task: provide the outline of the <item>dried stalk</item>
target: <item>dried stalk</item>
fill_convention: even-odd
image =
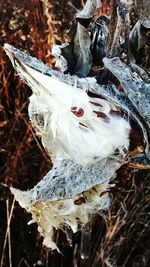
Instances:
[[[6,230],[4,242],[2,254],[0,267],[3,267],[4,256],[5,254],[5,250],[7,242],[7,238],[8,238],[9,252],[9,259],[10,267],[12,267],[11,256],[11,249],[10,245],[11,247],[10,243],[11,245],[10,236],[10,225],[11,221],[14,208],[15,200],[14,198],[12,204],[11,209],[9,214],[8,207],[8,200],[6,200],[7,217],[7,228]]]
[[[117,18],[117,0],[111,0],[110,3],[110,8],[111,12],[110,17],[111,15],[110,19],[109,34],[108,44],[107,53],[107,58],[110,54],[111,49],[114,36],[115,28],[116,30]]]

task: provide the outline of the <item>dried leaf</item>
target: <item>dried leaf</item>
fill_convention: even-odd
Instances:
[[[81,19],[87,19],[92,18],[97,9],[101,7],[101,1],[99,0],[88,0],[85,5],[83,9],[77,13],[76,18]]]
[[[91,68],[92,62],[92,57],[90,49],[90,44],[91,42],[89,34],[86,28],[81,25],[79,22],[77,25],[77,31],[74,40],[74,52],[77,64],[76,62],[76,64],[74,70],[74,74],[78,75],[80,77],[84,77],[88,76],[89,73]]]

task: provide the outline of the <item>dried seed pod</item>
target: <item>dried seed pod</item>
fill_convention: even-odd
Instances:
[[[25,192],[12,188],[12,192],[23,208],[32,213],[33,220],[30,222],[37,222],[39,231],[44,237],[44,244],[54,249],[58,249],[56,245],[53,241],[53,228],[62,228],[65,223],[75,232],[79,223],[85,225],[91,220],[93,214],[109,207],[111,200],[110,194],[108,193],[110,180],[114,177],[117,169],[128,160],[129,154],[128,155],[131,133],[131,126],[133,122],[140,128],[143,139],[144,148],[139,146],[129,153],[131,155],[145,151],[148,156],[149,150],[149,119],[150,115],[149,102],[150,84],[148,80],[144,82],[142,77],[147,77],[141,69],[136,67],[136,71],[140,73],[140,77],[137,73],[131,71],[128,67],[117,58],[109,59],[104,57],[103,61],[105,66],[118,80],[122,87],[122,92],[118,91],[114,84],[105,86],[99,85],[93,77],[88,77],[92,63],[91,51],[94,57],[101,61],[105,54],[105,47],[107,36],[107,27],[103,23],[95,25],[91,43],[91,50],[90,52],[90,36],[82,20],[91,20],[92,16],[96,9],[98,1],[87,1],[88,10],[85,5],[85,9],[76,15],[78,22],[73,41],[74,50],[68,45],[61,47],[55,51],[60,61],[60,67],[62,72],[55,71],[42,63],[42,62],[25,54],[12,46],[6,44],[4,48],[7,54],[10,58],[14,67],[20,76],[34,92],[30,98],[29,111],[29,115],[34,128],[41,138],[44,146],[52,159],[54,164],[52,169],[34,188],[29,191]],[[141,154],[138,158],[144,163],[148,161],[146,156]],[[104,29],[105,34],[104,42],[102,42],[103,38],[99,38]],[[77,75],[64,74],[66,71]],[[69,46],[72,50],[67,50]],[[69,64],[72,60],[73,64]],[[132,158],[132,162],[136,157]]]

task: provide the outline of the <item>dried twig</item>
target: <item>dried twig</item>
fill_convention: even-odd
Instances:
[[[7,216],[7,227],[5,235],[5,237],[4,241],[2,254],[0,266],[3,267],[4,256],[5,254],[5,250],[7,242],[7,238],[8,238],[9,252],[9,261],[10,267],[12,266],[11,253],[11,247],[10,232],[10,225],[11,221],[14,208],[15,200],[13,197],[13,201],[11,207],[10,214],[8,210],[9,208],[8,200],[6,200],[6,204]]]

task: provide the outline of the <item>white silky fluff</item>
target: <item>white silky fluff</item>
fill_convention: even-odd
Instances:
[[[41,137],[44,146],[53,160],[57,160],[69,159],[84,166],[88,164],[94,164],[96,160],[101,160],[108,157],[113,157],[116,148],[121,152],[124,148],[128,149],[129,141],[129,135],[130,127],[129,122],[121,118],[114,117],[109,114],[111,109],[116,110],[117,108],[106,100],[98,98],[93,98],[88,96],[86,90],[74,87],[65,83],[54,77],[51,77],[41,73],[22,63],[15,62],[15,68],[20,76],[31,88],[33,92],[30,98],[29,110],[29,114],[31,121],[37,132]],[[99,211],[109,207],[110,203],[110,198],[108,193],[100,195],[108,189],[109,179],[102,184],[97,185],[93,188],[69,198],[55,200],[49,199],[43,200],[37,199],[32,202],[33,192],[28,191],[24,192],[11,188],[12,193],[23,208],[32,213],[33,222],[37,222],[39,231],[43,236],[45,245],[53,249],[58,249],[57,245],[53,242],[53,230],[59,228],[69,225],[74,232],[76,232],[78,223],[85,225],[89,222],[92,215]],[[77,117],[71,110],[74,106],[85,111],[82,117]],[[109,123],[98,117],[95,112],[104,112],[109,118]],[[85,203],[76,203],[83,198]],[[82,183],[86,183],[86,176]]]
[[[43,243],[46,246],[50,248],[59,250],[56,244],[53,240],[54,229],[62,228],[67,234],[68,225],[75,233],[78,229],[78,224],[86,225],[90,220],[92,215],[99,211],[99,210],[103,210],[107,209],[110,205],[110,198],[108,193],[102,196],[99,195],[108,189],[108,185],[109,181],[106,181],[104,184],[98,185],[94,188],[75,197],[71,199],[66,199],[55,201],[49,201],[43,202],[39,201],[31,202],[29,200],[30,198],[29,191],[24,192],[17,189],[11,188],[12,193],[15,195],[15,199],[20,202],[18,203],[29,212],[32,213],[32,220],[27,224],[35,223],[35,221],[38,225],[38,230],[44,238]],[[73,202],[76,200],[81,198],[79,197],[85,197],[86,202],[79,205],[77,205]],[[63,228],[66,226],[66,229]]]
[[[28,66],[24,65],[25,70],[24,72],[18,63],[17,70],[22,78],[25,79],[33,91],[33,93],[30,98],[29,111],[29,115],[32,123],[35,128],[37,133],[41,136],[43,145],[46,149],[53,160],[70,159],[82,165],[91,164],[95,163],[95,159],[100,160],[104,158],[113,156],[115,149],[119,149],[119,151],[123,151],[124,148],[128,149],[129,143],[129,135],[130,127],[129,122],[122,118],[114,117],[109,114],[110,109],[116,109],[114,105],[109,103],[107,100],[91,98],[87,94],[85,90],[74,87],[58,80],[58,78],[48,76],[37,71]],[[101,111],[109,116],[110,122],[106,123],[102,118],[98,118],[94,111]],[[72,107],[82,108],[85,114],[81,117],[77,117],[71,110]],[[97,107],[89,102],[98,102],[101,106]]]

